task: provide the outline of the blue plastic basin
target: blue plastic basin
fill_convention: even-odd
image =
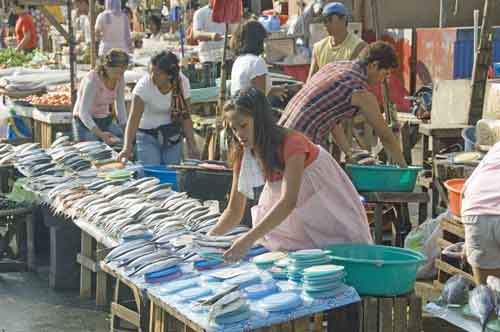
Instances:
[[[155,177],[159,179],[161,184],[165,183],[169,183],[172,185],[172,189],[178,191],[177,176],[177,172],[174,170],[167,167],[163,165],[145,165],[143,169],[144,169],[144,176],[151,176]]]
[[[475,151],[476,135],[475,136],[476,128],[474,127],[467,127],[469,128],[464,128],[462,131],[462,137],[464,140],[464,151],[467,152],[471,152]]]
[[[388,165],[376,165],[371,166],[365,165],[347,164],[346,169],[356,189],[361,192],[373,192],[377,191],[384,192],[412,192],[416,182],[418,172],[422,170],[422,167],[411,166],[407,168],[400,168],[396,166]]]
[[[394,296],[404,294],[413,290],[416,279],[416,273],[420,264],[424,263],[426,259],[424,255],[418,252],[407,249],[379,245],[359,244],[340,244],[323,248],[328,252],[334,264],[344,266],[347,275],[346,279],[347,283],[355,288],[359,294],[364,295],[387,296]]]

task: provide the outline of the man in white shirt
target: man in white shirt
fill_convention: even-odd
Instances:
[[[224,44],[223,37],[225,33],[225,23],[216,23],[212,21],[212,9],[214,0],[209,0],[209,4],[199,9],[194,13],[193,24],[193,38],[199,42],[199,55],[201,63],[210,62],[220,62],[222,58],[222,51]]]

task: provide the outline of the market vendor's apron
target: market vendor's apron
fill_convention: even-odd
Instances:
[[[330,245],[341,243],[372,243],[366,213],[356,190],[347,175],[331,156],[320,146],[320,151],[315,161],[304,169],[298,200],[296,207],[284,221],[261,239],[261,243],[271,250],[294,250],[320,248]],[[260,223],[264,217],[281,198],[282,180],[273,182],[267,181],[259,200],[259,205],[252,207],[252,220],[254,227]]]

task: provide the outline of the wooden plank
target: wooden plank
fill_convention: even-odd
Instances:
[[[395,297],[394,300],[394,332],[406,332],[407,330],[407,315],[408,301],[407,297]]]
[[[413,294],[409,298],[409,307],[408,328],[407,332],[422,332],[422,302],[421,298]]]
[[[491,66],[493,54],[493,44],[492,44],[494,29],[493,31],[492,23],[495,13],[498,13],[498,9],[494,7],[500,7],[497,0],[490,1],[486,0],[484,2],[483,16],[480,34],[478,49],[473,51],[476,53],[472,74],[472,86],[471,97],[469,107],[469,113],[468,124],[475,125],[482,117],[485,94],[487,84],[489,68]]]
[[[303,317],[301,318],[296,319],[292,322],[293,324],[293,331],[296,332],[305,332],[310,331],[310,317]]]
[[[36,266],[35,243],[35,227],[34,222],[33,215],[34,214],[30,213],[25,216],[26,233],[27,247],[27,255],[26,260],[28,270],[34,271]]]
[[[367,202],[374,203],[379,203],[377,202],[386,203],[424,203],[429,201],[429,196],[425,193],[414,193],[392,192],[361,192],[360,194],[365,198]]]
[[[88,267],[81,263],[80,272],[80,296],[84,298],[90,298],[92,295],[92,270]],[[78,257],[82,256],[86,258],[91,257],[92,253],[92,241],[93,241],[92,237],[85,232],[81,230],[81,253],[77,257],[78,261]]]
[[[328,311],[327,316],[327,332],[348,331],[353,332],[357,332],[364,331],[362,323],[363,306],[363,302],[358,302]]]
[[[184,328],[184,332],[194,332],[194,330],[188,326],[186,325]]]
[[[117,316],[122,319],[128,322],[137,327],[140,327],[140,315],[137,313],[117,303],[113,302],[111,306],[111,314]]]
[[[444,249],[453,244],[453,243],[441,238],[438,238],[437,240],[437,244],[439,248]]]
[[[436,259],[435,264],[436,268],[445,272],[451,275],[460,274],[462,275],[473,282],[474,282],[474,280],[473,276],[445,262],[440,259]]]
[[[316,332],[322,332],[323,330],[323,312],[321,312],[314,315],[314,327],[313,331]]]
[[[363,298],[363,332],[378,332],[378,302],[377,298],[371,297]]]
[[[441,222],[441,227],[442,225],[443,230],[453,234],[461,238],[461,239],[465,239],[465,231],[464,226],[457,223],[453,221],[447,219],[443,219]]]
[[[293,326],[292,322],[287,322],[285,323],[280,324],[281,332],[293,332]],[[323,331],[321,330],[320,330],[321,332]]]
[[[104,259],[105,255],[104,255],[106,247],[102,243],[97,243],[96,250],[96,260],[97,264],[96,269],[96,306],[104,306],[108,304],[108,281],[107,274],[100,270],[99,263]]]
[[[149,331],[152,332],[154,331],[155,326],[156,312],[157,308],[154,302],[152,300],[150,303],[150,308],[149,327]]]
[[[70,38],[69,34],[61,25],[56,19],[45,7],[46,6],[39,6],[39,8],[38,8],[40,11],[61,35],[69,42]]]
[[[149,297],[152,301],[156,301],[157,305],[164,311],[168,314],[170,315],[176,320],[182,323],[182,324],[189,325],[193,330],[201,332],[205,330],[196,322],[192,321],[180,312],[178,311],[174,308],[167,305],[161,301],[161,300],[150,294],[149,293]]]
[[[393,304],[393,299],[391,298],[380,298],[379,301],[379,309],[378,313],[379,313],[378,317],[379,321],[379,327],[378,331],[381,332],[393,332],[393,320],[392,316]]]
[[[96,262],[90,258],[84,256],[80,254],[77,254],[77,261],[80,265],[93,272],[96,272],[99,268]]]

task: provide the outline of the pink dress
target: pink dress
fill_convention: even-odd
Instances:
[[[317,157],[304,171],[298,199],[297,206],[285,220],[259,241],[270,250],[293,250],[322,248],[330,245],[342,243],[372,243],[372,240],[365,211],[358,194],[352,183],[346,174],[329,153],[319,146],[320,151]],[[252,208],[252,218],[254,226],[259,224],[268,211],[278,202],[281,196],[282,180],[266,182],[258,204]]]

